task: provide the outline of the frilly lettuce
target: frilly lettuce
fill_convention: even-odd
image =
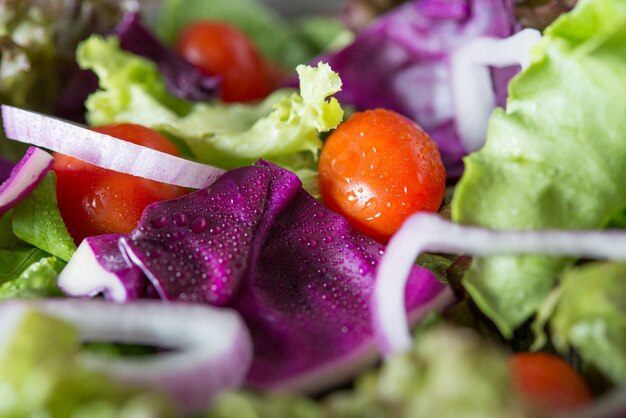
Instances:
[[[336,127],[343,118],[343,111],[335,98],[326,98],[341,89],[341,81],[328,65],[320,64],[315,68],[300,66],[298,70],[301,80],[301,95],[290,89],[278,90],[259,104],[238,104],[208,103],[194,104],[176,99],[167,93],[161,76],[149,61],[120,49],[116,38],[106,38],[93,36],[80,45],[78,52],[78,61],[82,67],[94,70],[99,77],[101,90],[91,95],[86,104],[88,111],[87,120],[93,125],[124,121],[142,124],[165,132],[183,141],[197,160],[226,168],[230,168],[251,163],[260,158],[281,162],[286,168],[297,169],[310,160],[301,158],[301,153],[316,153],[321,147],[320,133]],[[289,164],[289,156],[294,156],[295,167]]]
[[[36,416],[85,418],[90,417],[108,418],[121,417],[127,418],[138,417],[164,418],[173,416],[165,398],[148,390],[126,387],[100,374],[83,368],[78,360],[80,352],[80,343],[76,330],[66,323],[33,311],[24,313],[17,321],[13,337],[3,342],[0,348],[0,417],[27,418]]]
[[[546,300],[539,311],[538,318],[534,325],[538,338],[536,344],[538,349],[545,340],[543,329],[546,322],[550,324],[551,341],[557,349],[563,353],[568,353],[571,346],[587,361],[594,365],[617,384],[626,384],[626,263],[593,263],[565,272],[559,287]]]
[[[537,229],[556,228],[573,229],[600,228],[606,226],[610,219],[626,207],[626,98],[626,0],[582,0],[571,13],[564,15],[546,30],[544,38],[534,50],[532,64],[510,84],[506,111],[498,109],[490,120],[487,143],[483,149],[465,159],[466,169],[453,197],[452,214],[456,222],[505,229]],[[561,272],[571,261],[566,259],[541,256],[477,258],[464,279],[464,285],[479,306],[498,326],[506,336],[533,314],[551,290]]]

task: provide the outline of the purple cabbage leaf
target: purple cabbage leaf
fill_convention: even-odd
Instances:
[[[375,279],[375,270],[385,247],[354,230],[344,218],[330,211],[301,188],[301,183],[293,173],[262,161],[255,166],[239,168],[226,173],[211,186],[178,199],[151,205],[144,213],[138,228],[119,242],[130,261],[142,269],[163,300],[207,303],[234,308],[242,315],[251,332],[255,349],[254,360],[248,376],[248,383],[259,388],[317,391],[343,380],[376,358],[369,302]],[[415,267],[407,287],[406,304],[409,311],[426,310],[446,288],[430,271]]]

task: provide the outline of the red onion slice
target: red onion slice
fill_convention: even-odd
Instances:
[[[478,38],[455,50],[451,56],[452,82],[455,112],[458,132],[465,148],[470,152],[480,149],[485,142],[489,117],[496,106],[496,100],[489,67],[505,67],[513,65],[521,65],[523,69],[530,64],[530,57],[529,50],[541,37],[540,32],[534,29],[525,29],[505,39],[482,37]]]
[[[65,294],[76,297],[93,297],[103,292],[106,300],[119,303],[128,302],[141,297],[146,284],[146,280],[141,270],[127,261],[123,252],[119,249],[118,242],[121,235],[112,234],[85,238],[81,243],[65,267],[58,276],[57,285]]]
[[[626,259],[626,232],[618,231],[573,231],[555,230],[533,231],[517,231],[495,230],[452,223],[434,214],[416,213],[406,220],[402,227],[391,239],[377,271],[377,278],[373,295],[373,317],[375,333],[380,347],[385,355],[390,355],[410,349],[412,341],[403,302],[405,287],[409,272],[419,254],[426,251],[446,253],[466,253],[479,256],[512,255],[520,254],[529,255],[534,254],[613,259]]]
[[[192,188],[204,188],[213,183],[224,171],[218,168],[177,157],[139,145],[120,140],[111,136],[92,131],[79,125],[37,113],[5,105],[2,105],[2,116],[6,136],[11,139],[43,147],[104,168],[165,183]]]
[[[23,158],[15,165],[6,181],[0,185],[0,217],[23,199],[38,185],[48,172],[54,161],[51,155],[44,151],[35,147],[29,147]]]
[[[38,310],[71,323],[77,327],[82,341],[104,341],[150,345],[175,350],[149,357],[135,358],[115,358],[99,356],[94,354],[81,354],[80,361],[85,367],[95,369],[126,383],[152,386],[168,393],[183,415],[205,410],[216,394],[239,387],[243,382],[252,358],[252,345],[248,331],[238,314],[232,310],[201,305],[138,301],[127,304],[113,304],[95,300],[58,299],[60,300],[11,301],[0,304],[0,341],[7,341],[15,323],[15,311]]]

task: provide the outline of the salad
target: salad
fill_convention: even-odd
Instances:
[[[533,417],[616,417],[626,415],[626,196],[624,192],[626,141],[626,0],[472,0],[346,1],[340,14],[282,14],[258,0],[144,2],[103,0],[27,2],[0,0],[0,177],[0,417]]]

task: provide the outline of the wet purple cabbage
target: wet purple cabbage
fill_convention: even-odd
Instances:
[[[244,276],[254,269],[267,234],[276,217],[289,203],[301,187],[301,183],[296,175],[274,166],[257,166],[234,170],[223,176],[207,189],[200,190],[178,199],[151,205],[144,211],[139,226],[122,243],[128,250],[129,257],[142,269],[163,299],[208,303],[220,306],[225,305],[233,299]]]
[[[462,157],[466,154],[456,130],[450,78],[449,57],[453,50],[475,38],[483,36],[500,37],[510,36],[516,29],[511,0],[416,0],[395,8],[358,33],[353,43],[341,50],[320,58],[338,72],[343,82],[343,90],[335,96],[343,103],[355,105],[359,109],[382,107],[399,112],[419,123],[439,145],[443,161],[450,177],[458,177],[462,171]],[[511,74],[511,69],[495,70],[494,81],[497,96],[501,105]]]
[[[254,360],[248,375],[248,383],[256,387],[284,390],[316,391],[337,383],[349,376],[371,359],[373,338],[369,300],[373,290],[376,268],[384,249],[382,245],[353,229],[345,218],[329,210],[305,191],[301,189],[289,207],[276,220],[267,238],[255,271],[247,277],[232,305],[248,323],[255,346]],[[445,287],[428,271],[415,267],[408,285],[405,304],[410,311],[429,302]]]
[[[295,390],[319,390],[344,379],[375,358],[376,352],[371,321],[370,300],[375,278],[375,270],[383,252],[384,246],[354,230],[344,218],[330,211],[301,188],[301,183],[293,173],[261,161],[255,166],[229,171],[208,188],[171,201],[153,204],[146,209],[138,228],[120,242],[129,259],[143,270],[164,300],[208,303],[232,307],[243,316],[251,332],[255,349],[254,361],[248,376],[248,383],[256,387]],[[407,289],[406,302],[408,310],[423,308],[445,288],[429,271],[415,267]]]
[[[127,13],[114,31],[120,40],[120,45],[123,49],[148,59],[154,62],[163,76],[168,91],[174,96],[182,99],[194,101],[205,101],[213,99],[218,96],[221,80],[220,76],[210,76],[203,73],[196,67],[186,61],[165,45],[143,25],[137,13]]]

